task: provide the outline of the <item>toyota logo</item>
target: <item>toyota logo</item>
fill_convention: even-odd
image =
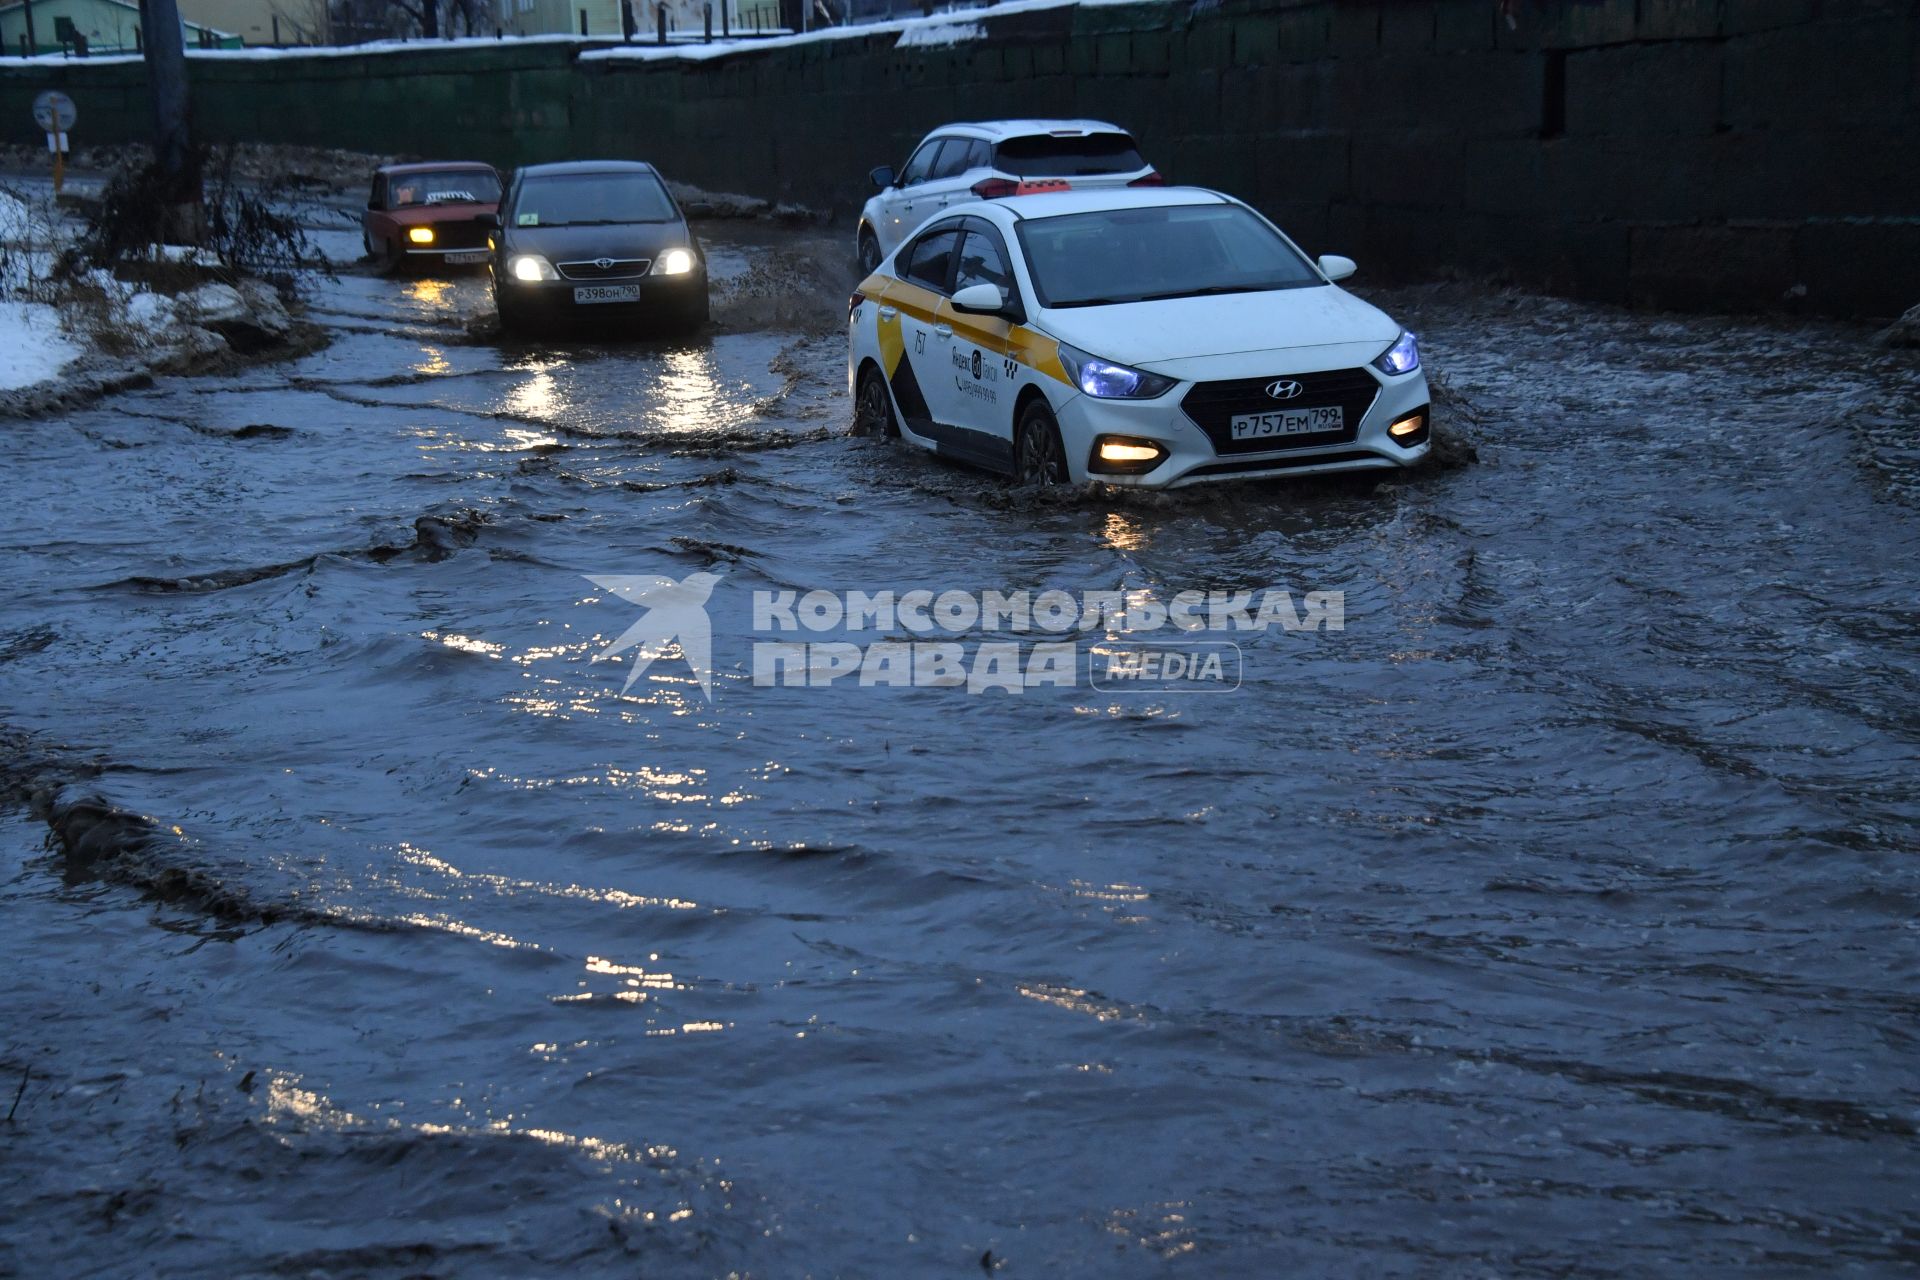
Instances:
[[[613,259],[606,257],[595,259],[595,266],[602,271],[610,270],[616,263]]]
[[[1288,379],[1278,379],[1266,385],[1265,392],[1271,398],[1278,400],[1285,400],[1298,397],[1304,389],[1300,382]]]

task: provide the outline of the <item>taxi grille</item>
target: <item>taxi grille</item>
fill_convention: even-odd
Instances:
[[[1207,434],[1217,454],[1261,453],[1351,443],[1356,439],[1360,422],[1378,394],[1381,385],[1366,369],[1357,368],[1301,374],[1279,374],[1257,378],[1199,383],[1182,400],[1183,411]],[[1231,421],[1235,415],[1335,406],[1343,409],[1343,426],[1340,430],[1285,437],[1263,437],[1236,441],[1232,438]],[[1302,383],[1302,393],[1283,402],[1267,395],[1266,387],[1280,378]]]
[[[633,279],[645,276],[651,264],[651,259],[603,259],[556,263],[556,270],[564,279],[576,281],[600,281]]]

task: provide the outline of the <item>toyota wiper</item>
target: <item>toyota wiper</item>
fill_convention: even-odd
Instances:
[[[571,220],[564,222],[556,222],[542,223],[537,225],[548,227],[602,226],[645,225],[667,221],[663,219],[591,219],[589,220]]]

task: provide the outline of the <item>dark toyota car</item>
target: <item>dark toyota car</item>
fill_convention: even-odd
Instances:
[[[523,334],[543,321],[566,320],[693,329],[708,319],[708,285],[705,258],[682,213],[653,166],[638,162],[584,161],[530,166],[517,171],[500,207],[490,241],[493,290],[503,330]]]

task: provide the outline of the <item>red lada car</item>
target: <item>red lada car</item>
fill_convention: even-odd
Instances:
[[[431,162],[384,166],[376,171],[362,227],[367,256],[384,272],[391,273],[408,264],[459,266],[483,264],[488,261],[488,229],[475,219],[496,214],[503,189],[499,175],[490,165],[474,162]]]

